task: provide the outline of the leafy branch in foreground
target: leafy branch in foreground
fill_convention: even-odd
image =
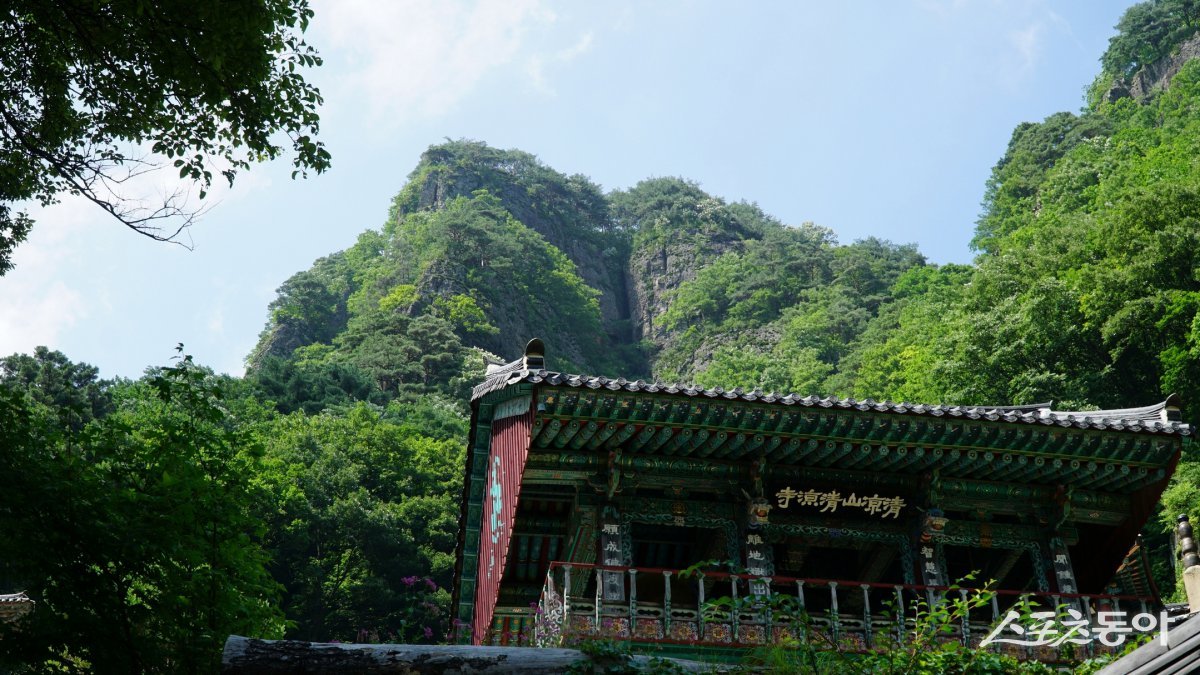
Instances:
[[[171,169],[198,186],[203,200],[217,171],[229,183],[252,162],[273,159],[285,151],[276,138],[281,133],[294,152],[294,176],[327,170],[331,156],[314,138],[319,129],[320,92],[302,78],[301,69],[321,65],[321,58],[301,37],[313,14],[306,0],[258,0],[249,3],[115,0],[99,4],[86,0],[16,0],[0,11],[0,52],[6,55],[0,74],[0,274],[11,266],[11,251],[32,225],[26,214],[12,210],[11,204],[34,200],[46,206],[66,194],[82,196],[131,229],[156,240],[173,241],[198,213],[188,206],[188,190],[179,189],[151,202],[133,198],[132,185],[158,169]]]

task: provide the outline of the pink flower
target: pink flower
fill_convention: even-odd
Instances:
[[[427,587],[431,591],[437,591],[438,587],[436,583],[430,578],[426,577],[424,581]]]
[[[423,630],[425,639],[433,638],[433,629],[427,626]]]
[[[403,577],[400,581],[407,587],[411,587],[417,583],[419,577],[413,576],[409,576],[407,577]]]

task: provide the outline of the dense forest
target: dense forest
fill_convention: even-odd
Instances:
[[[49,349],[0,359],[0,592],[24,589],[39,602],[15,640],[0,633],[0,663],[45,663],[48,670],[211,672],[223,638],[232,633],[325,640],[437,642],[455,628],[445,624],[466,437],[468,390],[491,364],[515,358],[528,338],[541,337],[553,370],[784,392],[956,404],[1021,404],[1051,400],[1059,410],[1145,405],[1179,392],[1190,422],[1200,422],[1200,62],[1200,9],[1190,0],[1156,0],[1131,7],[1121,19],[1083,109],[1018,126],[984,189],[972,265],[930,265],[915,247],[872,238],[844,244],[819,224],[784,224],[751,203],[716,198],[684,178],[658,177],[609,193],[584,176],[561,174],[526,153],[463,140],[429,147],[393,200],[385,222],[280,285],[244,378],[217,375],[185,355],[134,380],[102,380],[95,369]],[[1163,501],[1170,514],[1200,505],[1200,463],[1187,456]],[[1151,536],[1165,531],[1166,519],[1148,525]]]

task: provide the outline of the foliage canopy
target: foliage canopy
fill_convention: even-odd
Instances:
[[[191,220],[183,191],[157,203],[144,203],[132,198],[129,181],[153,169],[172,167],[182,178],[196,182],[202,199],[217,172],[229,182],[252,161],[275,158],[284,151],[275,135],[282,133],[294,152],[295,174],[328,169],[330,156],[316,139],[320,93],[303,79],[301,69],[321,64],[320,56],[300,37],[313,14],[306,0],[195,3],[170,0],[165,2],[64,0],[53,2],[20,0],[0,8],[0,122],[0,275],[10,267],[12,249],[27,235],[32,221],[14,207],[31,199],[47,205],[65,194],[82,195],[125,225],[153,239],[170,240]]]

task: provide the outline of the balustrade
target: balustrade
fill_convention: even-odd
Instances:
[[[818,649],[864,652],[906,642],[906,634],[927,625],[931,608],[959,607],[938,638],[977,647],[1012,609],[1027,618],[1032,612],[1052,610],[1060,615],[1072,608],[1091,621],[1099,611],[1125,611],[1130,616],[1148,611],[1152,599],[1139,596],[1027,592],[821,579],[803,579],[781,576],[764,577],[709,571],[601,566],[583,563],[551,562],[535,619],[535,644],[546,648],[566,645],[577,639],[606,638],[635,642],[672,643],[726,647],[754,647],[789,640],[806,641]],[[1058,648],[995,644],[990,647],[1018,657],[1058,661]],[[626,590],[622,601],[605,601],[599,572],[622,574]],[[1094,640],[1079,648],[1090,655],[1118,651]]]

